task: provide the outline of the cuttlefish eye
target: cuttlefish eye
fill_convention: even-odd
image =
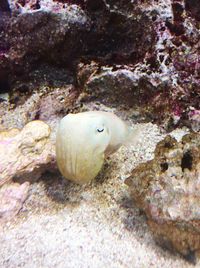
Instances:
[[[103,126],[102,128],[97,128],[97,132],[101,133],[101,132],[105,131],[104,130]]]

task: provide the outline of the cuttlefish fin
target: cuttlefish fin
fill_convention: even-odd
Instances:
[[[130,127],[128,129],[128,133],[126,138],[123,144],[123,145],[128,146],[136,146],[139,142],[141,140],[142,134],[142,130],[136,127],[134,129]]]

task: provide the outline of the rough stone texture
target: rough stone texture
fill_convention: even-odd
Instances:
[[[80,5],[71,5],[70,1],[65,3],[51,0],[30,1],[10,0],[10,9],[2,8],[3,17],[2,18],[1,40],[0,49],[1,53],[0,70],[2,84],[6,84],[6,75],[10,75],[10,73],[19,74],[25,73],[29,70],[34,68],[37,62],[53,63],[54,65],[67,66],[72,70],[75,65],[76,60],[83,56],[87,58],[95,57],[105,62],[109,60],[118,61],[118,58],[127,59],[136,62],[144,56],[146,52],[150,50],[154,44],[155,37],[155,33],[150,34],[151,30],[150,25],[151,23],[145,13],[140,11],[139,9],[135,11],[135,16],[131,16],[131,9],[129,12],[120,7],[121,11],[103,1],[86,1],[85,5],[82,9]]]
[[[84,96],[87,101],[92,97],[114,105],[125,104],[131,107],[136,107],[149,118],[162,123],[164,118],[167,126],[186,125],[192,128],[196,131],[200,126],[199,120],[195,118],[191,119],[191,113],[198,114],[200,109],[200,87],[199,60],[200,62],[199,47],[200,33],[199,28],[198,11],[199,1],[167,1],[135,1],[134,5],[143,11],[153,22],[152,28],[156,34],[156,42],[136,64],[133,60],[128,62],[121,60],[117,64],[111,64],[108,66],[103,66],[97,61],[98,68],[94,72],[94,62],[82,64],[78,75],[80,81],[80,85],[89,96]],[[128,8],[130,4],[128,0],[124,5],[124,9]],[[120,6],[123,1],[117,1],[116,8]],[[87,78],[86,74],[90,74]]]
[[[23,81],[26,85],[20,88],[21,92],[33,92],[30,83],[34,78],[28,74],[35,70],[38,76],[41,70],[46,74],[47,83],[51,84],[55,79],[55,71],[67,83],[71,83],[83,93],[87,92],[89,98],[99,98],[105,101],[103,91],[107,96],[106,100],[115,107],[120,99],[122,104],[137,108],[148,117],[161,123],[165,120],[167,125],[186,125],[193,128],[194,123],[190,116],[192,112],[199,113],[200,93],[200,77],[199,68],[200,64],[199,45],[200,36],[199,25],[199,0],[189,1],[175,1],[169,0],[149,1],[100,0],[96,1],[88,0],[82,1],[24,0],[4,0],[0,7],[0,23],[0,91],[16,91],[16,81]],[[77,67],[81,61],[82,75],[85,68],[87,73],[92,74],[86,79],[80,78],[80,73]],[[98,67],[93,74],[94,67],[94,60]],[[114,98],[114,94],[108,95],[111,91],[117,93]],[[200,125],[198,119],[194,126]],[[62,70],[66,70],[65,76]]]
[[[133,170],[132,174],[126,181],[130,188],[134,201],[146,214],[148,219],[148,223],[156,238],[159,243],[164,246],[176,250],[185,256],[192,259],[196,252],[200,252],[200,194],[200,134],[191,133],[184,136],[181,141],[177,142],[175,138],[168,136],[156,146],[154,159],[146,163],[141,164]]]
[[[26,182],[21,185],[17,183],[15,183],[7,185],[7,184],[0,188],[0,223],[1,225],[6,222],[4,221],[9,221],[13,219],[19,212],[28,196],[29,184],[30,183]]]
[[[70,6],[59,3],[48,1],[47,2],[43,1],[35,9],[30,5],[24,5],[23,8],[19,1],[10,1],[11,10],[13,15],[8,12],[6,19],[7,22],[5,26],[2,30],[2,34],[5,41],[4,46],[8,46],[2,51],[0,66],[8,75],[11,72],[18,73],[16,72],[22,73],[33,68],[32,64],[36,64],[43,56],[43,61],[53,62],[60,65],[65,62],[70,58],[78,57],[82,51],[81,47],[82,33],[89,31],[89,22],[83,10],[77,6]],[[30,4],[33,2],[29,0]]]
[[[12,179],[18,179],[19,181],[23,181],[28,178],[32,181],[37,180],[45,170],[50,169],[53,165],[55,161],[55,149],[50,137],[51,131],[48,125],[41,121],[32,121],[25,126],[21,131],[15,129],[10,131],[0,132],[0,186]]]
[[[84,101],[94,99],[98,100],[101,99],[101,102],[106,105],[116,106],[123,105],[127,105],[130,107],[134,105],[139,104],[139,94],[134,86],[137,82],[133,73],[129,70],[122,69],[113,71],[112,68],[105,68],[99,69],[98,66],[93,63],[91,66],[91,70],[89,72],[90,66],[89,64],[85,66],[81,64],[79,70],[79,74],[78,78],[80,82],[86,80],[84,92],[80,98]]]
[[[103,1],[99,0],[97,1],[87,0],[85,3],[85,9],[91,18],[92,28],[87,37],[87,53],[83,55],[85,59],[91,58],[99,60],[101,62],[112,64],[129,63],[134,64],[143,59],[146,53],[151,53],[155,45],[156,34],[152,26],[152,20],[147,15],[145,11],[141,9],[137,3],[131,3],[131,1]]]

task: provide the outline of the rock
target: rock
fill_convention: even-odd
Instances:
[[[138,107],[147,109],[148,103],[152,105],[153,100],[157,91],[156,86],[151,83],[148,78],[144,76],[140,76],[135,70],[135,72],[130,68],[119,67],[116,71],[113,67],[102,67],[97,68],[97,64],[95,65],[93,61],[90,66],[89,64],[85,65],[81,64],[79,65],[78,78],[80,85],[83,89],[83,101],[98,100],[100,99],[102,103],[108,105],[112,106],[116,106],[133,107],[138,108]],[[158,104],[155,102],[154,108],[155,110]],[[167,104],[163,101],[163,107]]]
[[[13,81],[13,75],[22,76],[26,76],[31,70],[36,69],[42,64],[66,67],[71,70],[75,70],[77,63],[81,57],[87,59],[95,58],[105,63],[112,62],[126,61],[137,62],[144,57],[146,53],[151,51],[155,44],[155,32],[152,26],[152,23],[144,11],[134,7],[129,1],[128,5],[130,10],[122,5],[115,6],[115,4],[108,1],[99,1],[95,2],[90,0],[84,1],[67,1],[66,3],[51,0],[47,1],[42,0],[38,1],[32,0],[28,1],[10,0],[8,9],[1,8],[3,14],[0,32],[1,32],[0,55],[0,81],[2,81],[2,88],[11,78]]]
[[[134,201],[146,214],[148,223],[158,243],[165,247],[176,250],[180,253],[189,258],[196,253],[200,253],[200,133],[192,133],[184,136],[180,142],[168,135],[163,141],[159,142],[156,148],[154,159],[146,163],[142,163],[132,171],[132,174],[126,181],[130,188]]]
[[[137,103],[138,103],[138,93],[136,87],[138,81],[136,79],[134,75],[130,70],[122,69],[114,71],[112,67],[108,68],[99,68],[95,71],[94,66],[92,63],[90,69],[88,65],[84,66],[80,65],[80,69],[78,75],[78,79],[80,83],[85,80],[85,84],[83,88],[84,93],[83,98],[84,101],[89,101],[92,99],[97,99],[95,100],[101,99],[101,102],[106,105],[127,105],[130,107]]]
[[[46,86],[41,86],[31,94],[20,95],[16,93],[12,100],[13,104],[8,104],[7,102],[3,102],[0,106],[0,131],[5,129],[16,128],[21,128],[29,122],[35,120],[41,120],[47,123],[52,129],[54,131],[56,125],[59,120],[69,112],[73,111],[80,103],[76,103],[78,92],[73,86],[69,85],[61,86],[50,87]]]
[[[153,1],[113,0],[73,0],[69,1],[53,0],[8,0],[4,0],[0,6],[0,91],[5,92],[11,92],[11,102],[20,105],[24,102],[25,94],[33,94],[36,85],[35,81],[42,80],[41,84],[46,85],[57,84],[56,76],[63,86],[71,84],[88,102],[95,98],[100,102],[106,102],[115,107],[121,105],[135,108],[152,121],[156,121],[170,127],[185,125],[196,130],[196,126],[191,118],[191,108],[199,111],[200,95],[200,58],[199,4],[198,0],[188,1],[184,0],[176,1],[168,0]]]
[[[156,35],[152,20],[148,15],[145,9],[143,9],[138,5],[130,0],[126,1],[122,0],[115,1],[105,0],[106,1],[99,0],[95,1],[91,0],[86,0],[84,9],[89,15],[92,24],[91,31],[88,33],[86,41],[86,49],[84,54],[84,58],[97,60],[105,65],[106,64],[121,64],[122,62],[125,64],[135,64],[143,60],[146,54],[150,53],[155,49],[156,39]]]
[[[1,70],[4,66],[4,69],[8,69],[8,72],[26,72],[31,69],[33,64],[43,58],[44,62],[65,63],[71,59],[76,59],[82,50],[82,43],[83,33],[87,33],[90,28],[90,23],[84,11],[76,5],[70,6],[58,2],[50,1],[46,2],[41,0],[39,5],[30,5],[35,1],[28,1],[28,3],[22,6],[19,1],[11,1],[10,6],[15,15],[8,14],[6,19],[8,24],[2,29],[3,37],[5,34],[5,43],[4,45],[8,47],[2,54],[2,59],[6,58],[5,66],[1,65]]]
[[[33,181],[37,180],[40,176],[45,170],[49,170],[55,163],[55,152],[54,145],[51,140],[51,131],[49,126],[41,121],[33,121],[29,123],[20,131],[16,129],[12,129],[4,132],[0,132],[0,186],[12,179],[23,181],[26,179],[30,179]]]
[[[190,107],[189,117],[191,124],[191,126],[192,130],[196,132],[200,132],[200,110],[196,110],[191,108],[193,107]]]
[[[22,184],[14,183],[8,185],[4,185],[4,186],[0,188],[0,223],[2,224],[7,221],[13,219],[18,213],[22,207],[24,202],[26,199],[28,195],[29,186],[29,182],[26,182]]]
[[[76,90],[71,86],[67,87],[59,88],[54,88],[54,90],[43,96],[40,101],[39,108],[37,112],[37,115],[38,119],[46,122],[50,124],[54,120],[66,115],[67,113],[75,107],[75,103],[77,96],[78,95]]]
[[[81,72],[78,70],[78,76],[81,83],[81,87],[87,92],[88,96],[106,102],[115,106],[123,104],[140,109],[142,113],[151,119],[163,124],[164,121],[167,127],[183,125],[193,128],[193,120],[190,115],[190,106],[195,110],[199,110],[200,97],[199,62],[200,57],[199,52],[199,43],[200,37],[198,17],[198,1],[167,1],[160,1],[157,3],[150,1],[133,3],[153,21],[151,37],[156,33],[157,38],[156,43],[146,51],[145,55],[136,62],[132,61],[131,63],[120,59],[120,60],[107,66],[100,64],[96,72],[92,72],[95,63],[91,62],[90,67],[88,61],[84,67],[81,63]],[[129,0],[123,6],[123,11],[128,9],[131,14],[135,14],[136,10],[131,9]],[[88,78],[84,80],[79,78],[84,73],[84,69],[91,74]],[[122,1],[115,1],[116,6],[121,12]],[[87,102],[91,98],[86,98]]]

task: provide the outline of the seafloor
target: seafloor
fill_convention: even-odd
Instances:
[[[136,125],[141,131],[141,137],[137,147],[129,146],[123,147],[106,161],[104,168],[98,178],[90,184],[85,186],[78,186],[63,179],[57,174],[46,173],[40,180],[31,185],[28,198],[24,204],[23,208],[15,219],[5,225],[0,232],[0,267],[76,267],[146,267],[194,267],[177,254],[169,252],[159,247],[155,242],[148,228],[144,214],[134,205],[129,193],[129,189],[123,182],[134,166],[152,158],[156,143],[161,140],[164,136],[156,125],[149,123]],[[173,131],[178,140],[186,130]],[[200,261],[196,266],[200,265]]]

